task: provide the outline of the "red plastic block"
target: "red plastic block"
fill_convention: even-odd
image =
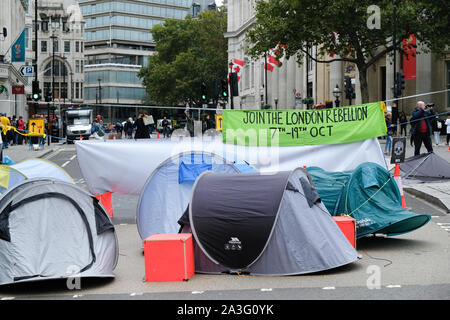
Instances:
[[[180,234],[156,234],[149,237],[144,240],[145,270],[145,278],[147,282],[160,281],[181,281],[190,279],[195,272],[193,244],[192,233],[182,233]]]
[[[356,221],[355,219],[348,216],[333,216],[334,221],[335,221],[341,230],[354,248],[356,249]]]
[[[94,195],[101,203],[107,212],[110,217],[113,217],[112,195],[112,193],[111,192],[107,192],[105,193]]]

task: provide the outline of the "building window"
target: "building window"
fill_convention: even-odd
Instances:
[[[48,20],[43,20],[42,23],[42,31],[44,32],[48,32]]]
[[[25,28],[25,48],[27,48],[28,50],[29,46],[29,28]]]
[[[70,52],[70,41],[64,41],[64,52]]]
[[[75,91],[75,99],[79,99],[79,93],[80,95],[79,86],[80,83],[76,82],[75,85],[76,90]]]
[[[36,49],[36,41],[34,40],[32,40],[32,51],[35,51]]]
[[[76,52],[80,52],[80,43],[81,42],[77,41],[75,43],[75,50]]]
[[[77,60],[75,62],[75,71],[76,73],[80,73],[80,62],[81,61]]]
[[[53,43],[53,48],[54,52],[59,52],[59,42],[58,40],[54,40]]]
[[[47,52],[47,41],[41,41],[41,52]]]

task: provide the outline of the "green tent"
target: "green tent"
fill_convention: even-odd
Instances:
[[[407,233],[423,226],[432,218],[429,214],[418,214],[402,208],[400,191],[393,177],[387,170],[375,163],[365,162],[353,170],[341,172],[329,172],[317,167],[306,168],[313,179],[314,185],[328,211],[334,216],[349,215],[357,221],[357,239],[371,234],[378,233],[392,236]]]

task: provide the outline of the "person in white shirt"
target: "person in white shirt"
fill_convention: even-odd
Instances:
[[[447,118],[445,122],[446,127],[447,125],[447,132],[446,130],[447,135],[446,142],[447,140],[447,145],[449,145],[450,137],[450,113],[449,115],[448,113]]]

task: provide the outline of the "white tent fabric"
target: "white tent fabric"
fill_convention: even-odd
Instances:
[[[43,159],[33,158],[22,161],[10,166],[25,175],[28,179],[37,178],[42,178],[46,177],[49,178],[53,178],[69,183],[73,183],[73,181],[69,174],[62,168],[56,164],[52,162]]]
[[[8,190],[0,201],[0,285],[28,281],[65,278],[76,275],[82,277],[114,277],[113,271],[117,265],[119,253],[118,248],[118,240],[112,223],[103,207],[90,194],[72,184],[49,178],[29,179]]]
[[[247,162],[259,172],[272,172],[287,171],[304,166],[317,166],[329,171],[342,171],[354,169],[363,162],[374,162],[387,169],[386,161],[377,138],[346,144],[286,147],[251,147],[224,144],[220,137],[188,138],[180,137],[169,139],[118,140],[96,141],[82,141],[76,142],[77,157],[79,165],[90,192],[97,194],[108,192],[139,195],[150,175],[163,161],[181,152],[204,151],[216,154],[228,160],[242,160]]]

